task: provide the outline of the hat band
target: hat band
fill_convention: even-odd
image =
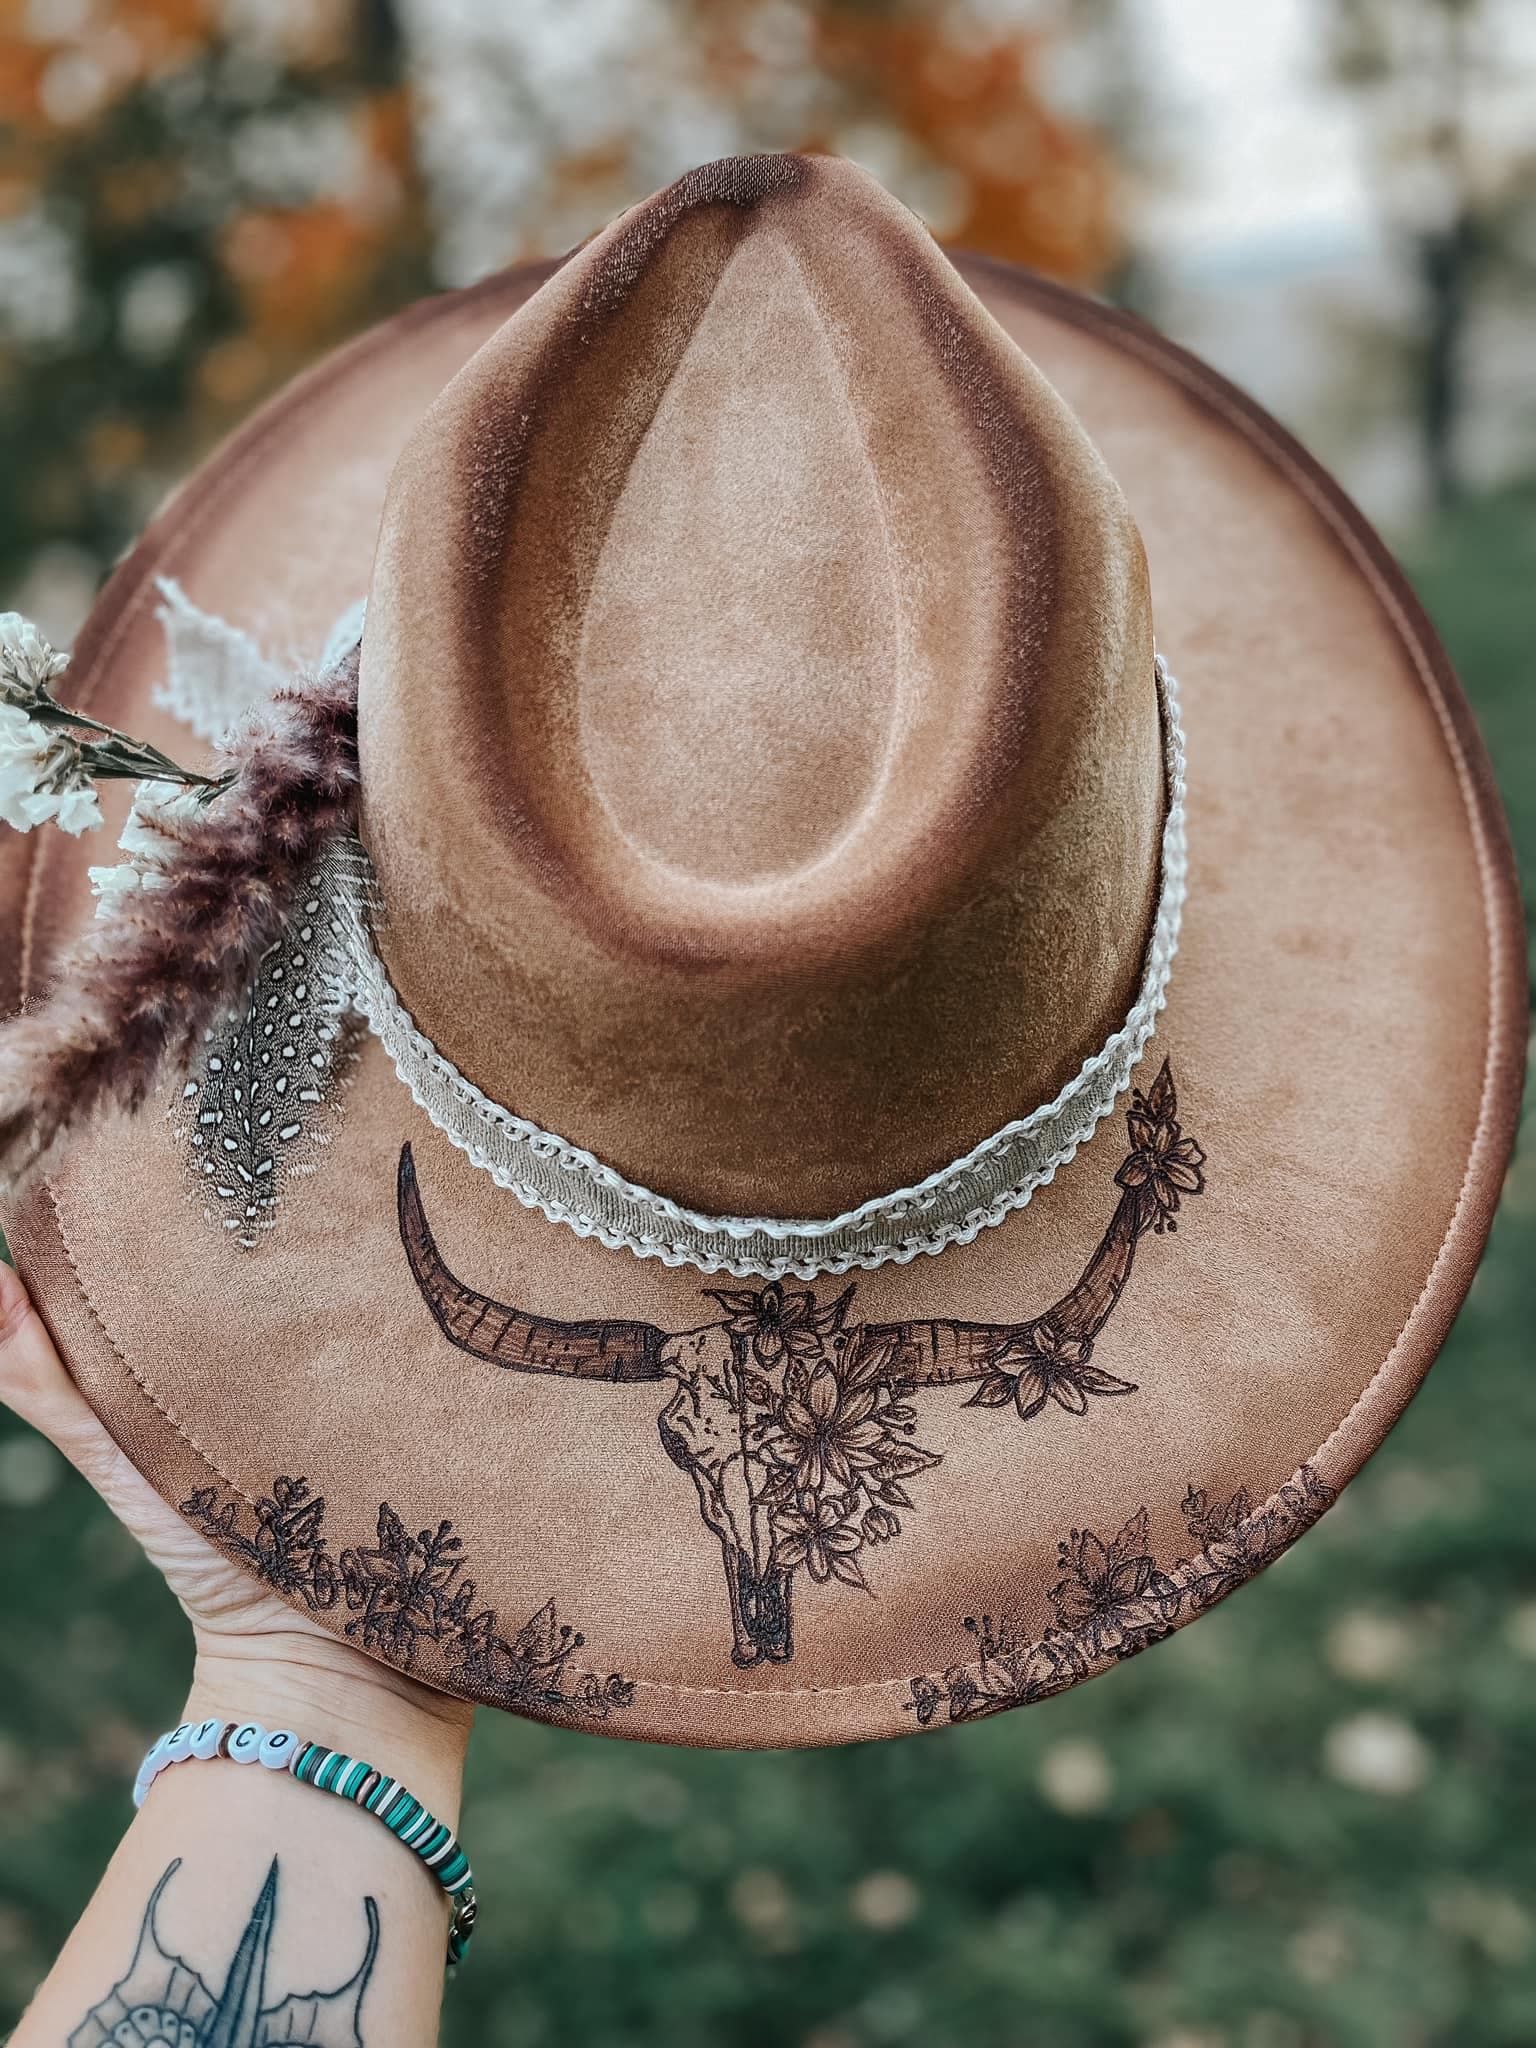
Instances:
[[[967,1242],[1021,1208],[1071,1160],[1126,1090],[1165,1004],[1186,889],[1185,752],[1175,681],[1160,656],[1156,661],[1164,756],[1166,805],[1158,902],[1137,997],[1124,1022],[1051,1101],[992,1133],[963,1155],[920,1181],[823,1220],[706,1215],[629,1180],[588,1152],[487,1098],[419,1029],[401,1002],[373,941],[378,892],[371,864],[356,839],[334,849],[323,879],[339,941],[336,998],[362,1014],[420,1108],[448,1139],[527,1208],[613,1249],[740,1278],[805,1278],[901,1263]]]

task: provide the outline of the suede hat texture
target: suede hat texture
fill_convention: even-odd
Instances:
[[[730,1746],[817,1744],[946,1725],[1049,1695],[1170,1633],[1283,1552],[1376,1448],[1427,1370],[1474,1276],[1513,1139],[1524,1048],[1523,935],[1510,851],[1487,760],[1437,639],[1387,552],[1316,462],[1220,376],[1124,314],[1003,265],[949,256],[865,174],[835,159],[762,155],[705,167],[632,210],[559,265],[524,267],[407,310],[298,379],[198,470],[114,573],[80,636],[60,695],[183,759],[262,672],[280,673],[355,766],[356,795],[334,851],[285,888],[281,935],[246,960],[242,1001],[118,1112],[86,1120],[3,1214],[22,1271],[86,1398],[162,1497],[284,1598],[369,1654],[469,1698],[605,1734]],[[0,838],[0,1004],[43,1003],[92,919],[91,846],[43,831]]]

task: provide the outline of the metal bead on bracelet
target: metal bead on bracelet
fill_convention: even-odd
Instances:
[[[184,1761],[220,1758],[289,1773],[300,1782],[338,1796],[375,1815],[425,1865],[451,1902],[447,1952],[448,1965],[458,1965],[466,1953],[478,1911],[469,1860],[451,1829],[429,1812],[399,1781],[369,1764],[304,1739],[289,1729],[268,1731],[256,1722],[209,1721],[183,1724],[161,1736],[145,1756],[134,1785],[134,1807],[142,1806],[151,1785],[165,1768]]]

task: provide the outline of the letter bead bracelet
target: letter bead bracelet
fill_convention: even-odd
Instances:
[[[478,1911],[469,1861],[452,1830],[437,1819],[399,1781],[365,1762],[305,1740],[289,1729],[267,1731],[259,1723],[206,1720],[197,1724],[185,1723],[161,1736],[147,1753],[134,1784],[134,1804],[141,1807],[158,1775],[167,1767],[188,1760],[224,1759],[288,1773],[302,1783],[338,1796],[373,1814],[417,1856],[449,1898],[451,1909],[447,1951],[448,1965],[457,1965],[465,1956]]]

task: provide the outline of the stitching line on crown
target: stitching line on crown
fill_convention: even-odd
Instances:
[[[323,878],[343,947],[335,998],[362,1014],[418,1106],[448,1139],[524,1206],[606,1247],[740,1278],[811,1278],[909,1261],[966,1243],[1028,1203],[1085,1144],[1127,1088],[1164,1007],[1186,894],[1185,747],[1176,682],[1160,655],[1155,664],[1161,714],[1167,811],[1162,836],[1159,898],[1136,1001],[1121,1026],[1048,1104],[986,1136],[973,1149],[920,1181],[827,1219],[714,1216],[691,1210],[627,1179],[592,1154],[542,1129],[487,1097],[420,1031],[398,997],[372,939],[381,904],[370,861],[354,839],[335,849]]]

